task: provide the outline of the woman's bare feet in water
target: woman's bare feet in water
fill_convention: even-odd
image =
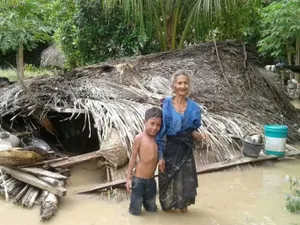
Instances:
[[[180,210],[182,213],[186,213],[188,209],[187,207],[183,207],[185,208],[181,208]]]

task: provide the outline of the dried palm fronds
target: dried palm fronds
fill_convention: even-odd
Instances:
[[[124,187],[111,187],[104,189],[100,191],[100,198],[106,200],[111,200],[119,202],[123,200],[128,198],[128,195],[129,197],[124,185]],[[113,182],[112,181],[124,180],[126,177],[126,173],[128,165],[127,164],[122,167],[118,168],[109,167],[106,167],[106,174],[107,176],[106,180],[101,183]]]
[[[239,139],[248,132],[262,132],[263,125],[269,123],[286,123],[289,127],[289,142],[299,141],[299,135],[293,125],[299,121],[297,111],[290,103],[284,91],[256,61],[256,55],[248,50],[248,65],[246,70],[243,65],[243,47],[228,42],[218,44],[219,57],[222,62],[223,69],[230,84],[229,86],[224,79],[215,54],[213,42],[194,46],[178,51],[156,54],[118,61],[76,69],[63,77],[56,77],[27,80],[26,84],[38,101],[39,107],[29,102],[26,95],[17,83],[8,87],[0,89],[0,116],[14,115],[12,119],[30,114],[38,107],[44,108],[44,114],[53,109],[66,108],[74,110],[69,119],[77,118],[80,113],[84,112],[86,117],[84,126],[89,128],[96,127],[100,143],[106,139],[113,128],[117,130],[123,145],[127,151],[127,155],[131,154],[132,141],[134,136],[143,129],[144,114],[147,108],[159,105],[160,99],[170,94],[170,80],[172,73],[179,69],[190,71],[192,91],[191,97],[202,106],[202,124],[200,131],[209,134],[210,140],[207,146],[200,146],[196,148],[207,151],[201,163],[209,163],[227,160],[241,155]],[[92,115],[94,124],[90,121]]]
[[[127,151],[122,143],[119,135],[117,130],[116,129],[112,129],[110,135],[102,142],[100,150],[100,154],[103,158],[99,161],[98,165],[100,168],[102,164],[104,164],[117,169],[118,168],[124,166],[128,161]]]
[[[144,114],[147,108],[152,106],[148,104],[138,103],[133,101],[120,99],[113,100],[86,100],[85,103],[86,108],[92,113],[95,123],[96,127],[102,130],[98,130],[101,141],[105,140],[113,127],[117,130],[123,143],[128,149],[130,152],[131,143],[133,139],[135,134],[141,131],[143,127]]]

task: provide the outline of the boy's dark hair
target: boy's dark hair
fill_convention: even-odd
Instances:
[[[145,119],[146,121],[150,119],[151,118],[162,118],[162,110],[160,108],[156,107],[151,107],[153,108],[148,109],[145,114]]]

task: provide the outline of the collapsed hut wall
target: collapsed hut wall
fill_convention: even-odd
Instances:
[[[242,47],[230,42],[219,43],[218,50],[224,72],[223,74],[221,70],[218,62],[214,45],[210,43],[190,47],[183,50],[151,55],[119,60],[88,67],[77,69],[66,75],[71,79],[77,77],[103,78],[117,82],[120,75],[117,66],[126,63],[132,66],[141,79],[149,77],[163,77],[170,80],[172,73],[179,69],[190,71],[192,83],[192,96],[199,102],[208,107],[210,111],[218,113],[227,112],[237,112],[242,113],[249,118],[262,123],[271,122],[266,114],[270,111],[278,116],[282,115],[287,119],[295,120],[297,117],[297,110],[290,104],[289,100],[285,94],[283,88],[272,79],[273,74],[265,70],[259,62],[256,52],[248,51],[248,66],[244,69],[244,53]],[[151,90],[160,92],[165,95],[165,90]],[[254,111],[259,111],[262,113],[254,113]],[[225,81],[229,80],[229,84]]]
[[[49,111],[59,111],[66,110],[71,113],[70,119],[74,119],[79,114],[86,115],[86,127],[96,127],[100,142],[109,136],[110,131],[114,126],[118,131],[123,143],[127,148],[129,157],[133,136],[142,129],[144,112],[148,107],[159,104],[160,99],[170,94],[169,81],[173,72],[179,69],[187,70],[191,75],[192,92],[191,97],[202,106],[203,117],[201,131],[208,133],[211,137],[208,146],[197,145],[198,165],[222,161],[236,157],[241,156],[240,140],[246,133],[255,132],[262,132],[264,124],[282,122],[290,126],[289,141],[294,142],[299,140],[299,135],[293,125],[299,122],[298,112],[290,103],[282,88],[263,67],[255,53],[248,50],[247,55],[247,68],[244,67],[244,56],[243,46],[237,45],[231,42],[218,43],[217,50],[211,42],[186,48],[182,50],[118,60],[76,69],[63,76],[57,77],[42,77],[25,81],[37,101],[38,105],[31,103],[26,92],[17,83],[0,89],[0,116],[11,115],[22,116],[30,114],[37,108],[43,109],[43,116]],[[216,50],[219,54],[221,65],[217,57]],[[95,123],[91,124],[90,115]]]

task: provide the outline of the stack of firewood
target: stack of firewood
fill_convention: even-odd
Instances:
[[[11,201],[15,204],[20,205],[26,208],[32,208],[36,204],[41,206],[40,215],[42,221],[49,219],[56,214],[59,198],[60,198],[66,195],[66,190],[64,187],[66,183],[67,177],[61,174],[38,168],[25,168],[15,169],[3,166],[0,166],[0,194],[5,196],[6,201]]]

